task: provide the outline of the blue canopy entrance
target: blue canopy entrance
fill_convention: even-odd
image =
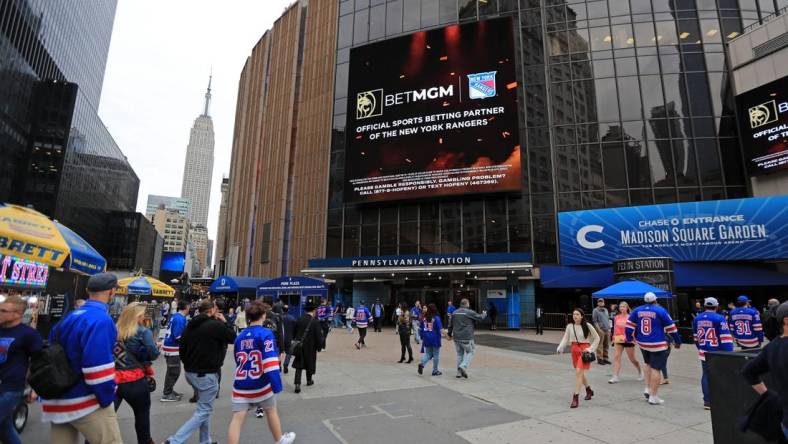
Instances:
[[[322,298],[328,298],[328,287],[323,280],[301,276],[283,276],[261,283],[257,288],[257,298],[269,299],[274,302],[280,300],[285,304],[289,306],[289,313],[295,317],[299,317],[302,313],[303,307],[308,303],[319,304]]]
[[[629,299],[642,299],[646,292],[653,292],[659,298],[669,298],[673,296],[669,292],[637,280],[625,280],[612,285],[593,293],[594,298]]]

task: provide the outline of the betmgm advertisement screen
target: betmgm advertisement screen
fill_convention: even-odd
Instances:
[[[345,183],[345,201],[361,203],[435,196],[520,190],[521,160],[518,126],[517,87],[512,23],[510,17],[431,30],[351,49],[349,73]]]
[[[737,96],[736,100],[741,138],[748,170],[750,175],[756,176],[788,169],[788,76]]]

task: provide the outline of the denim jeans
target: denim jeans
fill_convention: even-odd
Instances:
[[[467,370],[474,355],[475,345],[473,340],[454,340],[457,358],[457,368],[461,368]]]
[[[150,416],[151,398],[148,384],[145,377],[136,381],[124,383],[118,385],[114,402],[115,411],[117,411],[124,400],[129,404],[134,413],[134,422],[137,439],[138,444],[149,444],[151,440],[150,421]]]
[[[412,328],[414,332],[414,339],[417,345],[418,344],[419,344],[421,340],[419,327],[420,329],[420,324],[418,320],[412,320]]]
[[[710,402],[710,397],[707,372],[708,374],[708,369],[706,361],[701,361],[702,370],[702,374],[701,385],[703,395],[703,399],[705,403]]]
[[[422,366],[426,366],[430,359],[434,360],[433,361],[433,372],[438,372],[439,362],[440,347],[425,347],[425,351],[420,362]]]
[[[354,321],[350,320],[347,320],[346,322],[346,326],[347,330],[352,331],[353,329],[352,322]]]
[[[0,392],[0,442],[8,444],[21,444],[21,440],[14,427],[13,422],[13,413],[16,406],[22,398],[24,396],[23,391],[7,391],[5,392]]]
[[[199,429],[199,444],[209,444],[213,441],[210,436],[210,421],[213,410],[213,406],[219,387],[217,374],[213,373],[208,373],[200,376],[196,373],[186,372],[186,379],[196,389],[198,394],[197,409],[193,415],[174,435],[169,438],[170,444],[181,444],[186,442],[198,427]]]

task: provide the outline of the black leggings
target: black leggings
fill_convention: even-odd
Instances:
[[[143,378],[136,381],[126,383],[122,383],[117,386],[116,396],[114,402],[114,408],[117,411],[124,400],[130,405],[134,413],[134,419],[137,442],[140,444],[148,444],[151,442],[150,421],[150,414],[151,400],[147,380]]]
[[[359,334],[359,338],[358,343],[360,344],[364,344],[365,346],[365,337],[367,332],[367,328],[365,327],[359,327],[358,330]]]
[[[404,359],[406,351],[407,351],[409,359],[412,360],[413,358],[413,354],[410,342],[410,334],[400,334],[401,352],[401,359]]]

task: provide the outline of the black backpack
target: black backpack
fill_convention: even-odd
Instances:
[[[35,392],[45,399],[56,399],[73,387],[81,380],[81,376],[73,371],[64,348],[58,342],[58,334],[55,325],[55,341],[43,349],[32,357],[30,365],[30,372],[29,383]]]

